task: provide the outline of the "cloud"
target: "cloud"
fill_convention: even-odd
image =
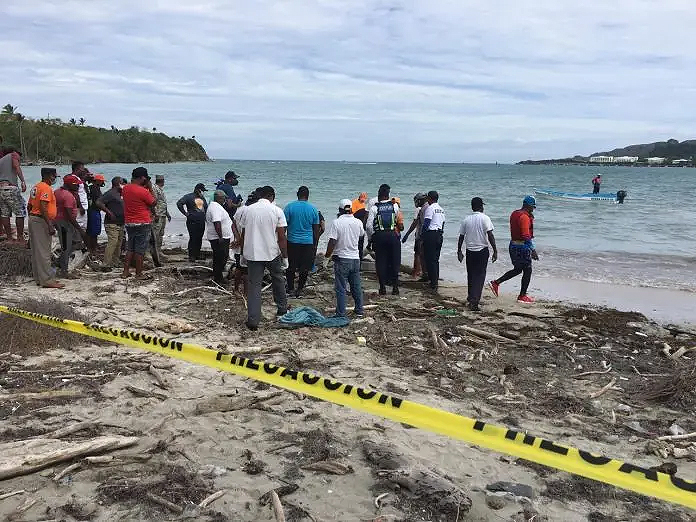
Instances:
[[[195,135],[214,157],[423,161],[514,161],[519,159],[589,153],[635,142],[692,137],[693,77],[696,11],[685,1],[621,0],[593,5],[545,0],[478,2],[470,0],[392,0],[198,1],[167,0],[71,1],[7,0],[0,42],[5,54],[1,66],[5,100],[32,116],[85,117],[90,124],[154,127],[174,135]]]

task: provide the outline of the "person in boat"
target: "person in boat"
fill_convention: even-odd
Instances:
[[[500,284],[522,274],[521,290],[517,302],[526,303],[534,303],[533,299],[526,294],[531,280],[532,270],[532,260],[539,260],[533,241],[534,236],[533,229],[534,218],[533,213],[536,206],[536,199],[529,195],[524,198],[522,208],[514,211],[510,217],[510,223],[511,239],[509,247],[510,257],[514,268],[499,278],[490,282],[489,286],[493,293],[498,297]]]
[[[601,174],[597,174],[593,179],[592,181],[593,187],[593,194],[597,194],[600,192],[601,178]]]

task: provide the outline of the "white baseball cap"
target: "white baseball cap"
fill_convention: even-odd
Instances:
[[[340,209],[345,209],[346,207],[351,208],[352,206],[352,204],[351,200],[347,199],[342,199],[339,206]]]

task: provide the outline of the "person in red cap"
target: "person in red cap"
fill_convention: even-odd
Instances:
[[[74,274],[69,274],[68,269],[70,257],[73,251],[73,240],[76,233],[84,240],[85,238],[85,232],[77,222],[78,208],[77,200],[79,187],[81,183],[81,179],[74,175],[68,175],[63,178],[63,186],[55,191],[56,207],[56,215],[55,226],[60,242],[62,250],[59,260],[59,264],[58,277],[74,279],[78,277]]]

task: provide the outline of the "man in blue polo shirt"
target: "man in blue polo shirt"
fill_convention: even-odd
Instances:
[[[288,294],[294,293],[295,297],[299,298],[306,284],[307,278],[313,264],[317,245],[320,234],[320,222],[319,213],[316,207],[308,202],[309,190],[306,186],[301,186],[297,192],[297,200],[286,205],[284,212],[287,224],[288,258],[289,266],[286,272]],[[296,272],[300,272],[296,290],[294,285]]]

